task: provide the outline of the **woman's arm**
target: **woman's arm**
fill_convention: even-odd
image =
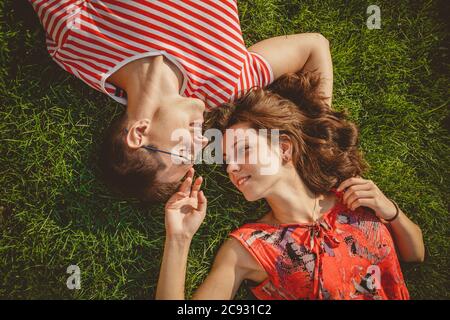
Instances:
[[[356,177],[345,180],[338,188],[337,191],[345,191],[342,202],[353,211],[360,206],[368,207],[375,211],[376,215],[380,218],[385,220],[389,220],[395,216],[397,211],[396,205],[384,195],[378,187],[371,181]],[[423,262],[425,254],[425,249],[421,229],[414,223],[399,209],[399,214],[390,224],[391,230],[397,247],[402,260],[408,262]]]
[[[219,250],[217,254],[210,272],[205,280],[193,295],[192,299],[197,300],[202,300],[206,299],[211,300],[219,299],[220,300],[232,300],[243,280],[247,278],[253,270],[252,264],[254,264],[253,258],[242,246],[237,240],[231,238],[226,241]]]
[[[316,33],[304,33],[284,36],[280,36],[264,40],[255,44],[248,48],[249,51],[255,52],[261,55],[268,61],[272,68],[275,79],[287,73],[294,73],[300,71],[309,72],[315,72],[321,74],[321,90],[327,99],[327,104],[331,106],[333,86],[333,71],[332,62],[328,40],[320,34]]]
[[[187,260],[192,237],[198,229],[206,214],[207,201],[200,189],[202,178],[198,177],[192,187],[194,171],[192,168],[180,187],[179,191],[168,200],[165,210],[166,238],[162,263],[156,293],[156,299],[185,300],[185,284]],[[254,259],[242,246],[236,239],[229,239],[221,247],[216,257],[211,271],[205,281],[194,294],[193,299],[229,299],[233,298],[242,281],[257,268],[257,263]]]
[[[190,244],[193,236],[198,229],[204,218],[206,213],[207,201],[202,191],[199,191],[202,181],[201,177],[197,178],[193,186],[192,185],[194,171],[192,168],[188,173],[186,179],[181,185],[178,192],[173,195],[168,201],[165,207],[165,216],[166,238],[162,263],[156,293],[156,299],[184,299],[184,291],[187,260]]]

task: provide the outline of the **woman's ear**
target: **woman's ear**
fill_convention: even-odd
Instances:
[[[146,119],[142,119],[132,123],[128,130],[126,140],[127,144],[130,148],[137,149],[145,145],[149,144],[148,139],[149,141],[150,125],[151,125],[150,120]]]
[[[287,135],[286,134],[282,134],[279,138],[280,147],[281,157],[284,163],[285,162],[289,162],[292,158],[292,142],[291,138]]]

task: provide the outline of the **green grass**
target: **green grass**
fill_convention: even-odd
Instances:
[[[53,63],[45,50],[44,33],[30,6],[24,1],[9,0],[0,2],[0,194],[0,298],[129,299],[148,299],[154,296],[164,240],[163,212],[161,206],[148,208],[113,197],[96,177],[97,146],[106,123],[122,109],[117,103],[88,87]],[[381,8],[382,30],[367,30],[365,9],[374,1],[309,0],[305,1],[248,0],[239,2],[242,29],[248,45],[268,37],[289,33],[320,32],[330,39],[335,73],[334,104],[337,109],[346,109],[361,128],[363,150],[371,166],[368,177],[377,182],[381,189],[394,199],[423,230],[427,252],[424,264],[403,264],[403,270],[412,299],[449,299],[449,178],[449,150],[448,113],[449,93],[447,31],[444,2],[421,1],[376,1]],[[206,221],[194,239],[190,255],[186,287],[189,295],[201,283],[208,271],[215,252],[230,231],[245,220],[259,215],[265,211],[265,203],[246,203],[228,181],[219,167],[202,165],[198,170],[204,175],[209,207]],[[66,289],[66,267],[76,263],[81,269],[82,277],[81,290]],[[239,297],[245,297],[245,290],[240,290]]]

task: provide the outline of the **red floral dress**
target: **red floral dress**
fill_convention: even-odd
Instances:
[[[238,240],[253,256],[268,274],[268,278],[251,290],[257,299],[404,299],[409,299],[409,294],[405,284],[391,235],[385,225],[369,209],[361,207],[351,212],[338,200],[336,205],[313,224],[287,224],[273,225],[262,223],[248,223],[229,234]]]

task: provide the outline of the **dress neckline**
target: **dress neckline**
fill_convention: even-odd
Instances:
[[[341,193],[339,193],[334,190],[331,191],[336,195],[336,200],[333,206],[329,209],[319,218],[316,221],[312,222],[307,222],[303,223],[299,222],[295,223],[282,223],[276,224],[278,223],[256,222],[249,222],[245,224],[249,225],[260,225],[279,228],[280,227],[313,227],[319,225],[322,221],[327,220],[331,214],[335,212],[340,208],[342,208],[343,204],[341,202]]]

